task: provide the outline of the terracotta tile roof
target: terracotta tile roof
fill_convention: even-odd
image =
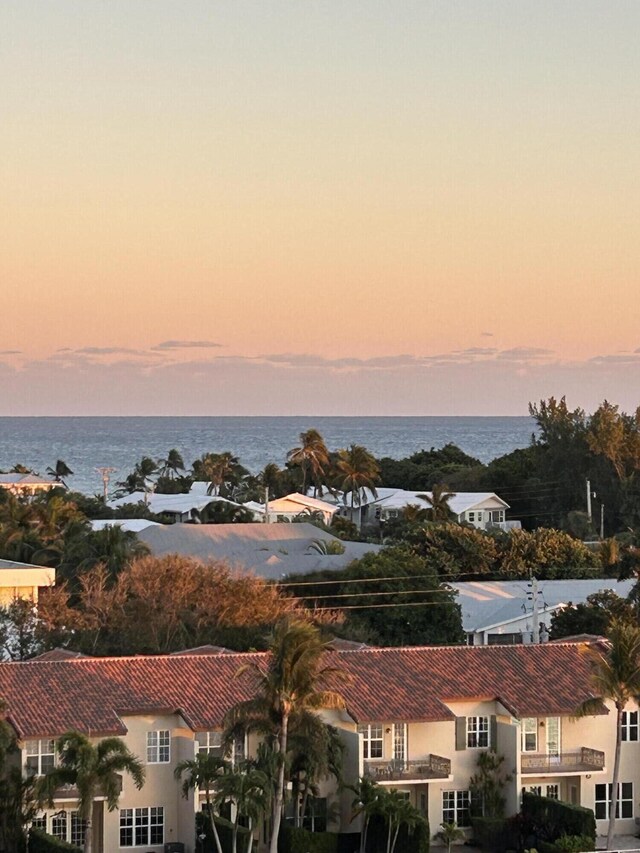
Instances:
[[[252,661],[266,666],[269,657],[265,653],[243,654],[223,653],[149,657],[38,660],[0,664],[0,695],[8,704],[8,717],[21,737],[56,736],[71,728],[98,735],[127,733],[121,716],[180,712],[189,726],[196,730],[218,729],[228,708],[252,694],[251,677],[234,677],[240,665]],[[331,651],[332,663],[346,670],[348,681],[335,685],[345,697],[349,713],[358,721],[407,721],[444,720],[454,717],[445,701],[498,697],[515,716],[571,715],[579,702],[589,696],[589,663],[578,644],[548,644],[539,646],[433,647]]]

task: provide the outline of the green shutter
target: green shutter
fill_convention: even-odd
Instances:
[[[497,752],[497,718],[494,714],[490,718],[490,740],[489,744],[491,749]]]
[[[455,724],[456,722],[456,745],[455,747],[457,751],[464,750],[467,748],[467,722],[466,717],[456,717]]]

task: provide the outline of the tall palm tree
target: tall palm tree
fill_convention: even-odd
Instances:
[[[287,454],[287,458],[291,463],[300,467],[302,471],[302,481],[301,490],[302,494],[306,494],[308,477],[314,484],[314,497],[322,479],[328,471],[330,462],[329,451],[320,433],[315,429],[310,429],[299,434],[300,446],[292,449]]]
[[[65,477],[73,476],[73,472],[63,460],[57,460],[57,461],[54,467],[49,467],[46,469],[46,473],[53,477],[58,482],[66,487]]]
[[[255,698],[237,704],[227,715],[227,731],[231,734],[239,730],[263,732],[269,736],[278,759],[278,766],[272,810],[270,853],[277,853],[279,833],[285,796],[285,763],[288,747],[289,728],[291,720],[324,708],[344,708],[344,700],[337,692],[327,689],[327,680],[331,675],[339,676],[342,672],[334,667],[325,666],[323,659],[327,646],[316,627],[300,619],[286,617],[275,626],[269,645],[271,656],[266,669],[255,663],[248,664],[238,671],[238,676],[249,672],[253,677],[257,687]]]
[[[359,853],[365,853],[367,846],[367,837],[370,820],[373,815],[378,813],[378,805],[379,799],[382,793],[382,787],[367,777],[363,776],[360,780],[358,786],[354,788],[356,796],[352,804],[352,820],[362,815],[363,820],[362,829],[360,835],[360,842]]]
[[[217,786],[216,800],[218,804],[230,804],[232,808],[233,819],[232,832],[232,853],[237,853],[237,842],[240,819],[245,816],[248,820],[248,844],[247,853],[250,853],[252,845],[252,829],[254,824],[267,809],[270,799],[270,781],[265,773],[256,767],[255,763],[249,760],[242,762],[238,768],[232,768],[220,776]]]
[[[318,796],[319,784],[322,780],[331,777],[341,784],[344,745],[336,728],[326,724],[316,715],[308,715],[303,718],[300,725],[290,730],[290,756],[289,760],[293,799],[296,806],[294,816],[295,825],[299,827],[303,826],[310,798]]]
[[[616,738],[607,839],[607,850],[611,849],[615,829],[616,813],[618,805],[618,794],[622,733],[622,716],[625,708],[630,700],[640,701],[640,627],[629,622],[613,621],[608,632],[608,644],[605,650],[596,646],[589,646],[586,651],[592,663],[591,681],[595,696],[585,701],[576,710],[578,716],[592,715],[600,709],[602,700],[612,701],[616,710]]]
[[[204,793],[206,808],[216,846],[217,853],[223,853],[221,842],[216,823],[214,805],[218,785],[224,773],[229,772],[230,764],[221,757],[208,753],[198,752],[193,759],[180,761],[174,771],[175,778],[179,780],[184,776],[182,787],[183,795],[186,799],[192,789]]]
[[[161,476],[167,476],[172,479],[179,476],[179,472],[185,472],[185,466],[182,455],[180,453],[177,449],[174,448],[169,450],[166,459],[159,460],[160,472]]]
[[[52,807],[56,789],[65,784],[74,785],[78,791],[78,813],[85,826],[84,853],[92,853],[92,824],[95,799],[99,795],[105,796],[108,810],[113,812],[118,806],[122,773],[130,774],[137,789],[142,788],[145,777],[143,765],[129,750],[121,739],[115,737],[105,738],[95,745],[84,735],[76,731],[69,731],[59,738],[56,745],[59,761],[58,766],[50,770],[41,780],[40,793],[41,801]]]
[[[207,453],[194,463],[194,472],[198,479],[203,479],[209,482],[207,494],[219,495],[221,487],[228,483],[234,483],[238,481],[240,474],[244,471],[239,463],[239,459],[230,452],[226,451],[222,453]]]
[[[369,489],[374,497],[378,497],[375,484],[380,479],[380,468],[374,456],[363,446],[353,444],[347,449],[341,449],[338,453],[336,468],[341,490],[346,493],[351,492],[351,515],[353,521],[354,505],[361,503],[362,497],[361,489]]]
[[[449,502],[456,494],[450,491],[447,485],[434,483],[430,493],[417,495],[417,497],[425,501],[428,505],[432,521],[446,521],[451,517],[452,513]]]

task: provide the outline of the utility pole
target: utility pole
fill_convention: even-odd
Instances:
[[[265,489],[265,504],[264,523],[268,524],[270,523],[269,516],[269,490],[268,485]]]
[[[103,498],[106,505],[108,498],[108,493],[111,474],[118,470],[113,467],[97,467],[95,470],[101,475],[103,484]]]
[[[604,538],[604,503],[601,503],[600,512],[600,537],[602,541]]]
[[[539,608],[538,598],[539,594],[537,578],[532,573],[529,585],[531,591],[527,594],[532,603],[532,644],[540,644]]]
[[[586,481],[587,503],[587,513],[589,521],[592,522],[592,521],[591,488],[590,480],[588,478]]]

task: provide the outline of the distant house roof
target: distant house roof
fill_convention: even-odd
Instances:
[[[224,560],[238,567],[242,567],[268,579],[280,579],[284,575],[295,573],[305,573],[323,569],[342,568],[366,553],[379,550],[380,546],[365,543],[343,542],[345,549],[344,554],[328,555],[321,554],[309,549],[314,540],[339,541],[336,537],[309,523],[282,523],[212,524],[200,525],[178,524],[146,528],[138,536],[150,549],[152,554],[159,556],[176,553],[206,562],[215,559]]]
[[[306,510],[311,512],[315,511],[320,512],[326,515],[332,515],[336,512],[338,508],[336,504],[298,493],[293,493],[282,497],[275,499],[269,501],[269,511],[271,515],[284,514],[302,513]],[[264,504],[253,502],[248,502],[245,506],[256,512],[264,514],[265,508]]]
[[[0,486],[16,486],[16,487],[33,485],[37,485],[53,487],[58,486],[65,488],[63,484],[52,478],[46,477],[32,473],[22,473],[10,472],[12,473],[0,474]]]
[[[389,509],[401,509],[412,503],[427,509],[428,504],[420,495],[432,495],[428,490],[416,491],[380,487],[377,491],[376,497],[370,489],[362,489],[360,503],[355,505],[364,505],[373,504],[377,507]],[[478,508],[497,508],[508,509],[509,505],[496,494],[487,492],[454,492],[448,500],[448,504],[452,512],[456,515]],[[344,504],[350,507],[350,492],[344,495]]]
[[[457,601],[461,605],[463,628],[466,633],[484,630],[515,620],[531,613],[532,607],[527,597],[531,590],[526,579],[518,581],[455,582],[449,585],[458,592]],[[605,590],[610,590],[623,597],[627,596],[635,581],[631,580],[618,582],[614,579],[602,579],[554,580],[538,581],[540,612],[555,610],[563,604],[585,602],[589,595]]]
[[[241,505],[216,495],[178,494],[170,494],[135,492],[107,502],[109,507],[116,508],[131,504],[144,503],[152,513],[157,514],[168,513],[182,515],[197,510],[201,510],[214,503],[223,503],[237,506]]]
[[[89,657],[80,652],[57,647],[57,648],[51,650],[43,653],[32,659],[36,661],[57,661],[72,660],[81,658],[85,659]]]
[[[157,522],[146,519],[95,519],[90,522],[91,526],[94,531],[105,529],[107,527],[118,527],[125,531],[130,532],[138,533],[148,527],[161,525]]]
[[[269,662],[267,653],[239,654],[220,653],[110,658],[86,658],[0,663],[0,694],[7,703],[8,718],[20,737],[58,736],[71,728],[95,735],[126,734],[125,716],[160,712],[180,714],[194,731],[220,728],[226,712],[238,702],[251,697],[256,681],[248,674],[236,678],[239,667],[251,661],[265,668]],[[578,644],[546,644],[533,646],[429,647],[357,650],[328,652],[348,677],[333,686],[344,696],[348,713],[357,721],[432,721],[453,719],[454,714],[447,703],[481,698],[498,700],[515,716],[571,715],[581,701],[591,696],[589,662]]]

